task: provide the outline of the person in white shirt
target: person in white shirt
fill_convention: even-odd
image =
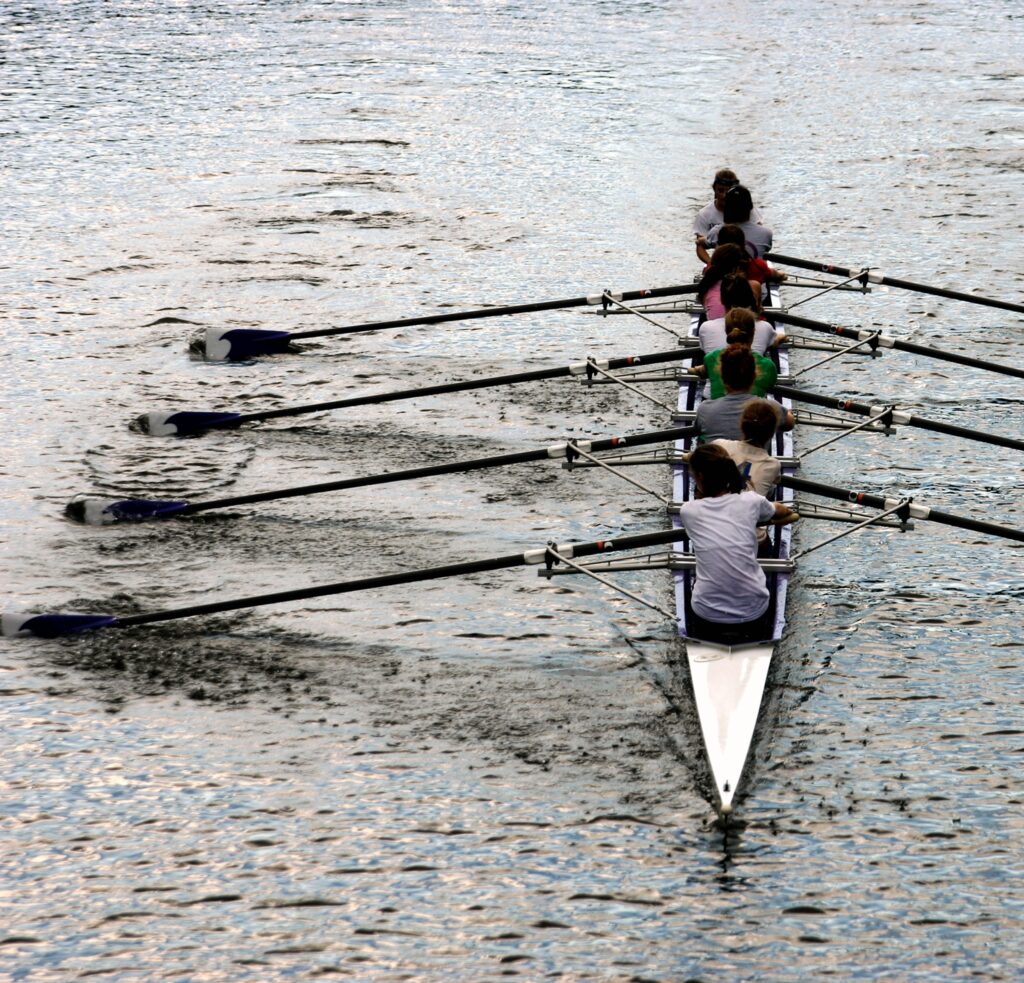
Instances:
[[[757,523],[771,520],[784,525],[800,517],[782,503],[773,503],[757,493],[745,489],[745,483],[731,457],[720,445],[702,445],[693,452],[688,465],[697,487],[697,498],[681,505],[679,513],[696,557],[696,571],[686,632],[692,637],[729,644],[764,640],[771,637],[771,627],[768,623],[770,597],[764,573],[757,560]]]
[[[765,449],[775,435],[780,422],[780,411],[776,404],[766,399],[754,399],[745,404],[740,419],[740,428],[743,436],[743,440],[731,440],[719,439],[713,442],[727,451],[745,480],[747,489],[772,500],[781,472],[781,462]],[[758,548],[759,555],[765,553],[769,546],[767,528],[759,526],[757,530]]]
[[[737,176],[731,169],[725,168],[716,172],[712,185],[714,195],[713,200],[698,212],[693,223],[693,230],[695,237],[705,236],[714,226],[724,223],[724,203],[726,194],[731,188],[739,186],[740,182]],[[761,222],[761,213],[755,208],[751,216],[752,220],[757,223]]]

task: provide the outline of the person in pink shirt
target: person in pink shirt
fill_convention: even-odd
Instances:
[[[725,316],[725,309],[721,297],[722,280],[731,275],[744,274],[749,260],[748,256],[741,247],[733,243],[727,243],[715,249],[698,285],[697,298],[703,304],[708,320],[714,320]],[[755,298],[760,296],[761,282],[751,281],[750,286]]]

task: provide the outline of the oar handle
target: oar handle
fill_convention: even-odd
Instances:
[[[1024,313],[1024,305],[1002,301],[925,284],[890,277],[865,270],[854,270],[831,264],[806,260],[771,252],[764,257],[774,262],[808,270],[833,274],[842,277],[855,277],[863,272],[868,281],[911,291],[933,295],[999,309]]]
[[[909,507],[909,518],[927,520],[968,530],[1024,542],[1024,530],[1000,524],[939,511],[912,502]],[[900,503],[900,499],[891,499],[865,492],[846,489],[783,474],[778,483],[794,490],[881,509],[892,509]]]
[[[602,294],[587,296],[463,311],[387,320],[371,323],[310,330],[290,333],[290,339],[299,339],[420,325],[429,325],[464,320],[477,319],[596,305],[602,303]],[[697,283],[635,290],[612,294],[616,299],[627,301],[697,292]]]

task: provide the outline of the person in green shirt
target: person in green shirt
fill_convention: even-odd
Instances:
[[[726,316],[725,325],[729,345],[740,345],[749,348],[753,342],[756,320],[753,312],[745,308],[732,308]],[[753,396],[764,397],[777,382],[778,371],[774,362],[765,356],[752,352],[755,364],[755,372],[754,381],[750,392]],[[724,348],[704,355],[704,369],[710,386],[709,395],[712,400],[726,395],[726,388],[722,380],[721,365],[721,358]]]

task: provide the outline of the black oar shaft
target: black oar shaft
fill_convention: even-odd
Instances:
[[[783,474],[779,483],[795,490],[881,509],[893,508],[897,501],[873,494],[846,489]],[[964,529],[1024,542],[1024,530],[995,523],[952,514],[925,507],[914,512],[914,517]]]
[[[448,322],[546,311],[592,305],[600,302],[600,297],[580,297],[454,312],[380,321],[371,323],[310,330],[290,333],[290,338],[297,339],[335,335],[409,326],[437,324]],[[615,293],[616,297],[626,301],[696,292],[697,284],[689,284]]]
[[[524,451],[415,468],[255,493],[190,504],[172,514],[178,516],[207,510],[233,507],[281,499],[449,474],[460,473],[489,468],[504,467],[552,458],[550,447],[535,450]],[[604,438],[586,441],[588,452],[592,453],[677,440],[694,434],[695,428],[691,426],[649,432],[623,437]]]
[[[1024,450],[1024,440],[1012,438],[928,419],[894,409],[894,423],[945,434],[960,437],[1018,450]],[[781,396],[786,396],[797,401],[842,410],[864,416],[875,416],[884,408],[850,400],[846,400],[801,390],[779,384],[771,392]]]
[[[543,550],[532,550],[527,552],[395,573],[330,584],[277,592],[119,618],[112,627],[128,627],[200,615],[217,613],[358,591],[410,584],[437,579],[465,575],[542,562]],[[585,543],[569,544],[557,548],[567,557],[576,558],[665,544],[684,538],[686,534],[684,529],[665,530]]]
[[[892,287],[968,302],[979,305],[1005,310],[1024,313],[1024,305],[1002,301],[925,284],[889,277],[882,275],[875,281]],[[814,271],[832,274],[842,277],[852,277],[858,275],[861,271],[830,264],[790,257],[769,251],[765,258],[781,264]]]
[[[314,404],[303,405],[239,415],[221,424],[211,423],[207,429],[219,427],[232,428],[244,423],[294,416],[309,413],[451,393],[580,375],[579,366],[572,365],[407,389],[396,391],[370,394]],[[601,363],[611,370],[680,360],[693,356],[699,349],[685,348],[639,356],[629,356],[607,360]]]
[[[896,339],[886,337],[881,346],[953,363],[991,371],[1024,379],[1024,368],[1006,365]],[[872,333],[857,329],[844,327],[785,312],[773,312],[773,318],[783,323],[856,340],[863,340],[866,335]]]

